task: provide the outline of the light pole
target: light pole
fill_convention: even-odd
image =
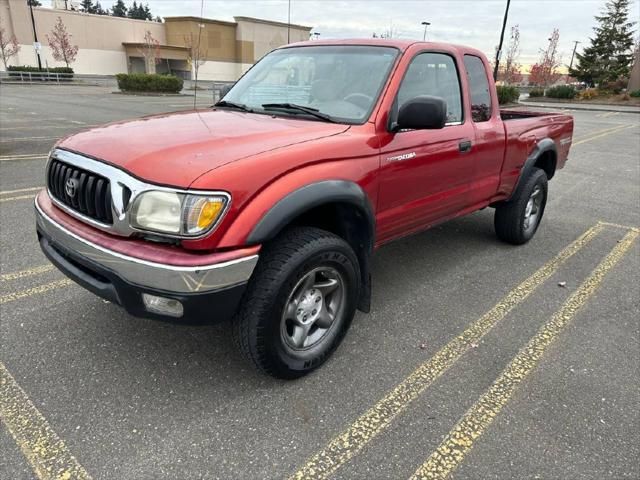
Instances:
[[[290,42],[290,33],[291,13],[291,0],[288,0],[288,13],[287,32],[287,44],[291,43]]]
[[[41,62],[40,53],[38,49],[36,46],[38,43],[37,33],[36,29],[32,3],[27,0],[27,2],[29,6],[32,25],[34,37],[34,48],[36,51],[37,58],[39,71],[42,71],[42,67]]]
[[[496,54],[496,58],[494,70],[494,81],[497,80],[499,65],[500,58],[502,53],[502,48],[504,36],[508,15],[509,8],[511,0],[507,0],[507,3],[504,15],[502,28],[498,48]]]
[[[572,68],[573,63],[576,52],[577,46],[577,45],[582,42],[578,41],[574,41],[574,47],[570,63],[569,68],[569,75]]]
[[[423,20],[422,25],[424,25],[423,41],[425,41],[426,40],[427,28],[432,23],[424,21]]]

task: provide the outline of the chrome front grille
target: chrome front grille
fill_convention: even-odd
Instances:
[[[109,225],[113,224],[111,188],[109,179],[52,157],[48,169],[47,187],[54,198],[69,208],[83,215],[103,224]]]

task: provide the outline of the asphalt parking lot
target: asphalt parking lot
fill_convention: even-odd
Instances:
[[[322,369],[296,382],[277,381],[254,372],[233,348],[228,325],[190,327],[134,318],[69,282],[45,260],[36,242],[32,197],[43,184],[46,154],[57,139],[92,125],[149,114],[189,109],[194,97],[136,97],[112,94],[103,87],[2,86],[0,102],[0,479],[233,479],[310,478],[365,479],[439,478],[448,474],[454,479],[640,479],[640,241],[640,114],[574,110],[575,134],[569,163],[551,182],[545,218],[535,238],[522,248],[498,243],[493,232],[493,212],[490,208],[384,247],[373,257],[373,312],[358,315],[343,345]],[[203,95],[197,103],[204,108],[212,102]]]

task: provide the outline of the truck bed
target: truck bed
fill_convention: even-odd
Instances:
[[[501,182],[499,192],[506,194],[511,192],[520,174],[521,169],[524,163],[542,141],[553,141],[556,150],[555,165],[557,169],[563,168],[567,159],[572,138],[573,130],[573,117],[569,115],[555,112],[541,112],[522,110],[505,109],[500,111],[506,138]]]
[[[527,110],[519,110],[505,109],[501,109],[500,114],[503,121],[515,120],[536,117],[557,115],[556,113],[544,112],[538,112]]]

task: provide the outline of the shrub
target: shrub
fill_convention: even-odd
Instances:
[[[535,87],[537,88],[530,89],[529,96],[532,97],[543,97],[544,95],[544,89]]]
[[[592,88],[587,88],[579,93],[579,98],[583,100],[590,100],[597,97],[598,96],[598,92],[596,89]]]
[[[576,89],[570,85],[560,85],[558,86],[552,87],[546,90],[545,96],[551,98],[568,99],[572,99],[576,97],[577,93]]]
[[[8,71],[39,72],[38,67],[32,66],[8,66],[7,69]],[[66,73],[73,74],[74,72],[72,68],[68,67],[52,67],[47,69],[43,69],[44,72],[57,73]]]
[[[28,77],[32,80],[45,80],[50,79],[50,74],[54,73],[65,74],[64,76],[59,77],[59,81],[70,81],[73,77],[74,72],[72,68],[68,67],[53,67],[40,71],[38,67],[30,66],[8,66],[7,70],[9,77],[17,78],[21,77],[21,72],[27,72],[32,74]],[[51,81],[57,81],[54,77]]]
[[[610,92],[617,95],[621,93],[627,86],[628,81],[623,79],[618,80],[609,82],[604,82],[598,86],[599,90],[603,92]]]
[[[179,93],[183,87],[183,79],[170,75],[151,74],[141,73],[133,74],[117,74],[116,77],[119,89],[126,92],[147,92],[170,93]]]
[[[520,95],[519,89],[514,86],[504,85],[506,86],[497,86],[497,91],[499,103],[500,105],[516,102]]]
[[[635,90],[629,93],[630,96],[636,98],[640,98],[640,89],[636,90]]]

